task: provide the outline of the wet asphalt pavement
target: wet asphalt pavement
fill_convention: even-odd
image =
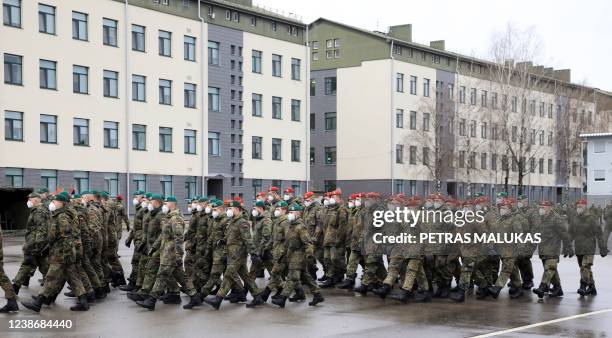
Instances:
[[[409,303],[405,305],[391,299],[383,300],[374,295],[364,297],[342,290],[322,290],[327,301],[313,308],[304,303],[288,303],[284,310],[270,304],[256,309],[246,309],[243,304],[223,303],[220,310],[216,311],[206,304],[194,310],[183,310],[181,306],[158,303],[154,313],[142,308],[126,298],[125,293],[116,289],[105,299],[91,306],[91,311],[76,313],[69,310],[75,301],[60,294],[54,306],[46,307],[38,314],[20,306],[21,311],[15,314],[0,314],[0,337],[21,337],[25,336],[48,337],[233,337],[318,337],[333,336],[356,337],[466,337],[489,334],[506,330],[596,311],[612,309],[612,257],[603,258],[596,256],[593,269],[599,295],[582,299],[576,292],[579,282],[579,270],[575,258],[562,258],[559,269],[565,296],[561,298],[539,301],[536,295],[529,293],[517,300],[509,299],[506,288],[497,300],[488,299],[481,302],[470,295],[464,304],[457,304],[447,299],[434,299],[432,303],[425,304]],[[522,329],[499,335],[501,337],[612,337],[612,311]],[[72,320],[72,329],[20,330],[9,328],[9,321],[19,319]],[[21,260],[21,238],[4,237],[4,269],[10,278],[15,276]],[[21,289],[20,300],[28,299],[42,289],[36,281],[42,276],[37,272],[30,282],[30,287]],[[120,253],[124,270],[129,273],[132,249],[121,244]],[[542,272],[542,262],[535,256],[532,262],[538,285]],[[184,304],[189,297],[183,296]]]

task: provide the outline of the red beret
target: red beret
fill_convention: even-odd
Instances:
[[[305,200],[306,199],[310,198],[314,196],[314,192],[310,191],[306,192],[303,196]]]
[[[285,188],[284,193],[293,193],[295,192],[293,188],[290,187],[286,189]]]
[[[279,188],[275,186],[271,186],[268,191],[271,192],[275,192],[279,191]]]
[[[577,205],[587,205],[588,203],[586,198],[581,198],[583,199],[578,200],[576,204]]]

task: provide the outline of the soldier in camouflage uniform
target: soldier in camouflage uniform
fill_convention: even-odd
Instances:
[[[196,250],[196,240],[195,236],[197,231],[199,221],[198,218],[199,213],[197,209],[198,197],[189,200],[188,208],[188,213],[190,213],[190,217],[188,226],[187,230],[184,235],[185,251],[185,257],[183,263],[184,270],[186,276],[190,278],[195,282],[195,274]]]
[[[288,272],[286,284],[280,296],[272,300],[272,303],[282,308],[284,307],[287,299],[295,290],[296,294],[301,288],[301,283],[306,284],[313,295],[313,298],[309,305],[314,306],[319,303],[325,301],[315,280],[308,271],[308,264],[314,264],[314,246],[306,228],[301,219],[301,215],[303,211],[303,207],[298,204],[293,204],[289,209],[289,213],[287,216],[287,226],[285,234],[285,239],[286,255],[288,263]]]
[[[134,252],[138,252],[139,258],[135,285],[134,289],[128,292],[134,293],[142,287],[146,270],[146,266],[148,262],[148,224],[151,218],[150,213],[149,206],[151,202],[150,199],[152,195],[151,193],[145,193],[141,201],[140,217],[142,218],[140,236],[138,237],[136,232],[134,232],[134,237],[135,243]],[[135,231],[137,225],[135,223],[133,230]],[[136,243],[139,237],[139,243]]]
[[[609,240],[610,234],[611,232],[612,234],[612,199],[609,199],[605,208],[604,207],[603,216],[605,224],[604,235],[604,240],[606,244],[606,248]]]
[[[107,269],[105,273],[107,277],[107,279],[111,281],[113,287],[117,287],[126,284],[123,269],[118,257],[118,242],[121,236],[122,223],[126,220],[118,215],[119,210],[116,203],[109,199],[108,193],[104,192],[100,192],[103,208],[106,212],[106,222],[105,220],[106,229],[105,246],[103,252],[103,259],[107,263],[103,266]],[[122,206],[123,214],[126,215]]]
[[[46,276],[42,293],[36,297],[30,302],[21,302],[24,306],[34,311],[39,312],[43,304],[50,304],[52,299],[60,292],[67,280],[78,299],[77,304],[69,309],[76,311],[85,311],[89,309],[87,299],[84,288],[75,265],[76,258],[75,251],[75,229],[77,225],[69,210],[66,207],[69,202],[68,196],[63,194],[58,194],[53,197],[49,206],[51,213],[51,221],[48,234],[50,249],[50,265]]]
[[[210,278],[206,282],[206,284],[202,287],[201,292],[202,296],[206,296],[212,293],[213,289],[221,286],[221,276],[226,269],[227,261],[227,248],[225,240],[225,233],[228,220],[223,207],[224,204],[222,200],[215,199],[208,204],[211,209],[211,219],[208,227],[207,240],[207,248],[206,250],[212,254],[212,265],[210,274]]]
[[[328,267],[326,271],[326,275],[327,279],[320,285],[323,288],[329,288],[334,286],[339,282],[343,280],[346,268],[345,249],[344,238],[348,220],[348,209],[342,204],[341,195],[342,193],[340,188],[328,193],[328,205],[325,211],[323,222],[325,230],[324,239],[324,258],[328,263]]]
[[[270,275],[274,264],[272,254],[272,221],[269,215],[265,214],[265,203],[262,201],[256,201],[251,212],[252,216],[253,242],[257,252],[262,261],[262,265],[251,264],[249,273],[251,278],[254,279],[264,276],[264,267]]]
[[[323,268],[323,279],[325,276],[325,272],[323,242],[323,235],[324,233],[322,221],[322,216],[323,208],[316,198],[314,192],[310,191],[303,195],[305,208],[302,217],[304,223],[310,235],[313,240],[313,244],[315,248],[315,257],[322,266]],[[316,274],[318,267],[316,265],[310,266],[311,270],[310,273],[316,280],[317,276]]]
[[[272,246],[273,266],[271,271],[268,285],[262,292],[262,299],[265,303],[271,292],[276,290],[276,294],[271,298],[276,298],[280,297],[284,284],[284,280],[287,273],[287,266],[285,240],[287,213],[288,206],[286,202],[280,200],[275,208],[272,220],[272,235],[270,239],[271,243],[264,246]]]
[[[533,280],[534,277],[531,259],[536,247],[536,244],[523,244],[519,251],[516,263],[518,269],[522,280],[522,288],[525,290],[529,290],[534,287]],[[526,226],[523,230],[523,234],[534,234],[533,229],[536,226],[533,221],[537,215],[537,210],[529,205],[528,199],[524,196],[520,195],[517,201],[517,208],[519,212],[522,212],[527,222],[523,224]]]
[[[297,200],[294,194],[295,194],[295,190],[291,187],[287,187],[283,192],[283,201],[284,201],[289,205],[291,205],[297,202]]]
[[[248,290],[254,298],[251,303],[247,304],[247,307],[254,307],[264,303],[261,297],[259,289],[255,283],[254,279],[250,278],[247,268],[247,255],[250,254],[251,260],[254,264],[261,264],[261,259],[257,253],[251,237],[250,226],[248,222],[242,215],[243,209],[239,201],[229,201],[226,215],[228,220],[225,235],[225,240],[227,247],[227,267],[224,273],[222,284],[215,296],[208,296],[205,300],[206,303],[218,310],[223,299],[229,292],[231,288],[235,288],[238,298],[246,299],[246,297],[242,297]]]
[[[352,289],[356,280],[358,266],[361,265],[363,270],[365,267],[365,261],[362,253],[364,230],[363,218],[362,215],[364,208],[361,204],[361,194],[351,194],[348,199],[349,217],[346,227],[350,229],[347,234],[348,242],[350,249],[350,253],[347,266],[346,279],[336,287],[343,289]],[[355,204],[358,199],[359,201],[359,207]]]
[[[29,280],[34,274],[37,268],[45,278],[49,266],[48,259],[48,240],[47,231],[50,220],[50,213],[48,207],[41,202],[40,194],[32,193],[28,196],[27,206],[31,209],[26,225],[25,242],[22,249],[24,257],[22,263],[16,276],[13,281],[13,289],[17,295],[22,285],[29,285]]]
[[[103,243],[102,236],[102,229],[103,215],[100,206],[99,200],[96,199],[97,192],[93,191],[84,191],[81,195],[83,201],[85,202],[87,210],[87,223],[91,246],[91,252],[88,261],[91,266],[95,272],[99,285],[95,290],[96,298],[101,299],[106,297],[106,294],[110,293],[110,289],[104,275],[102,264],[102,247]]]
[[[279,195],[279,188],[275,186],[271,186],[270,188],[269,186],[267,197],[266,204],[268,208],[269,215],[273,215],[274,213],[275,208],[278,202],[283,200],[281,199]]]
[[[587,208],[587,199],[580,199],[576,205],[576,214],[569,218],[569,233],[574,242],[574,248],[577,258],[581,276],[580,283],[580,287],[577,292],[582,296],[589,295],[596,295],[597,293],[592,272],[592,266],[597,247],[598,245],[600,254],[603,258],[609,253],[604,239],[599,217],[591,210]]]
[[[134,191],[132,203],[135,209],[133,221],[133,225],[124,244],[128,249],[133,241],[134,247],[131,263],[132,269],[128,278],[128,285],[119,286],[120,291],[131,291],[135,289],[138,277],[138,269],[141,253],[137,250],[141,243],[142,239],[142,226],[143,218],[146,208],[142,208],[142,204],[144,196],[144,191]]]
[[[536,226],[535,231],[541,233],[541,241],[538,245],[538,253],[544,267],[544,272],[539,287],[532,290],[539,298],[543,298],[545,294],[549,293],[549,296],[554,297],[562,296],[563,294],[557,266],[559,262],[559,255],[561,251],[561,245],[563,242],[563,248],[564,256],[573,256],[573,251],[570,238],[568,234],[566,220],[556,212],[552,210],[551,205],[548,201],[542,201],[539,205],[538,213],[533,221]],[[553,287],[551,291],[550,287],[551,283]]]
[[[5,297],[7,300],[7,304],[0,309],[0,313],[6,313],[18,311],[17,297],[14,291],[10,281],[3,269],[3,250],[2,245],[3,241],[2,234],[2,230],[0,226],[0,287],[3,289]]]
[[[197,228],[194,239],[195,241],[195,259],[194,284],[199,291],[209,279],[210,277],[212,265],[212,253],[209,249],[208,242],[209,231],[208,230],[212,223],[212,217],[211,215],[212,209],[209,205],[209,198],[204,196],[199,198],[196,206],[197,214]]]
[[[190,278],[186,278],[182,265],[183,251],[183,240],[184,220],[181,213],[177,208],[177,199],[173,196],[168,196],[165,201],[165,205],[161,209],[162,219],[159,242],[159,255],[160,263],[153,287],[144,301],[136,301],[138,305],[154,311],[156,302],[164,293],[167,287],[170,288],[169,281],[177,281],[184,286],[186,292],[191,298],[189,303],[183,308],[190,309],[202,303],[201,297],[197,292]],[[153,196],[153,200],[157,201],[157,196]]]

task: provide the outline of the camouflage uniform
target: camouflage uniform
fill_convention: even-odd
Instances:
[[[72,218],[75,225],[73,234],[75,249],[75,266],[80,278],[86,293],[93,295],[94,290],[93,289],[92,282],[84,266],[84,258],[85,254],[83,242],[83,238],[89,243],[89,234],[85,231],[87,226],[85,220],[84,211],[79,210],[80,205],[75,203],[66,207]],[[94,278],[97,278],[96,272],[92,270]],[[93,284],[98,288],[99,284]]]
[[[477,268],[487,259],[491,247],[484,243],[462,243],[460,246],[460,251],[462,263],[461,274],[458,282],[458,286],[463,292],[467,291],[472,280],[480,289],[486,287],[491,284],[487,279],[482,270]],[[468,222],[462,227],[458,228],[458,233],[463,234],[461,235],[467,234],[471,236],[485,234],[489,233],[489,225],[487,221],[481,222],[473,221],[475,222]]]
[[[136,282],[136,289],[141,289],[143,284],[149,257],[149,242],[148,238],[149,236],[148,232],[149,224],[151,220],[151,212],[146,208],[142,208],[143,212],[142,217],[142,233],[140,241],[140,244],[135,244],[135,252],[139,253],[140,258],[138,262],[138,270]],[[136,226],[135,224],[134,228],[135,230]]]
[[[320,290],[315,280],[307,270],[307,260],[314,260],[314,248],[311,239],[305,226],[299,218],[293,221],[287,221],[287,227],[285,233],[285,240],[286,254],[288,265],[287,281],[281,295],[288,298],[293,292],[300,288],[302,283],[306,284],[312,294],[318,294]]]
[[[142,255],[139,249],[142,243],[143,239],[143,218],[147,211],[145,207],[144,209],[139,203],[135,208],[135,214],[133,220],[133,225],[131,231],[130,231],[126,240],[126,243],[130,243],[133,241],[134,245],[133,256],[132,254],[131,265],[132,269],[129,278],[130,283],[136,284],[137,280],[138,280],[139,264]]]
[[[541,241],[538,245],[538,252],[544,267],[544,271],[540,285],[539,290],[547,291],[552,282],[553,288],[561,288],[561,283],[557,267],[559,260],[559,255],[561,251],[561,243],[563,243],[563,249],[566,254],[571,250],[571,242],[568,234],[566,220],[561,216],[552,210],[546,215],[537,215],[533,221],[537,225],[536,231],[541,233]]]
[[[315,258],[322,264],[324,270],[326,269],[326,265],[324,265],[325,260],[324,260],[323,237],[324,232],[322,222],[323,207],[317,202],[313,202],[308,206],[306,206],[303,212],[302,219],[310,236],[313,240]],[[316,278],[316,269],[310,273]]]
[[[202,288],[201,292],[203,296],[209,295],[214,287],[221,285],[221,276],[226,269],[228,257],[226,241],[225,235],[228,219],[225,213],[221,213],[216,219],[212,217],[212,222],[208,229],[208,242],[207,240],[208,251],[212,253],[212,266],[210,274],[210,277]]]
[[[531,259],[537,245],[535,244],[521,244],[517,257],[516,264],[523,282],[523,287],[528,288],[532,286],[534,277]],[[534,221],[537,217],[537,209],[529,206],[525,206],[519,209],[519,212],[522,212],[526,220],[522,233],[534,235],[533,230],[535,226]]]
[[[363,269],[365,263],[362,251],[363,244],[362,246],[364,231],[364,226],[362,214],[364,210],[364,206],[360,206],[349,209],[349,218],[347,224],[350,229],[348,236],[347,235],[350,251],[350,255],[348,260],[346,276],[347,279],[354,281],[357,276],[357,269],[359,264],[361,264]]]
[[[279,290],[283,288],[283,281],[287,273],[287,261],[285,239],[286,241],[287,215],[282,215],[271,220],[273,223],[271,240],[272,244],[273,266],[270,275],[268,287],[271,290]]]
[[[202,211],[198,213],[197,218],[198,224],[194,239],[195,243],[195,259],[196,257],[194,276],[194,283],[199,290],[210,278],[212,265],[212,252],[208,245],[209,234],[208,230],[213,220],[211,216]]]
[[[264,267],[270,274],[274,264],[272,252],[272,243],[271,239],[272,235],[272,221],[268,215],[258,215],[257,217],[253,217],[253,241],[256,252],[262,260],[261,264],[251,264],[249,274],[252,279],[259,277],[263,277],[263,271]]]
[[[496,288],[502,289],[510,279],[512,288],[519,288],[521,285],[520,279],[518,279],[518,269],[516,266],[516,258],[518,253],[518,249],[516,243],[497,243],[495,246],[496,252],[501,256],[502,266],[495,285]],[[513,210],[510,214],[504,216],[500,216],[494,226],[492,232],[503,235],[504,234],[521,233],[525,227],[526,220],[522,213]]]
[[[156,280],[156,278],[160,265],[161,233],[162,223],[165,215],[161,211],[162,207],[150,211],[150,219],[148,223],[147,236],[147,248],[148,252],[147,254],[148,258],[145,269],[144,277],[141,289],[137,293],[143,296],[150,292]]]
[[[196,247],[196,240],[195,236],[197,231],[198,226],[198,217],[199,213],[196,208],[192,209],[187,230],[184,235],[185,251],[185,256],[183,264],[185,275],[195,281],[195,271],[194,269],[197,258]]]
[[[607,254],[607,248],[603,236],[602,228],[598,217],[593,211],[587,208],[582,214],[575,214],[570,219],[569,230],[570,236],[574,242],[574,248],[580,269],[581,282],[589,286],[594,286],[594,281],[591,267],[592,267],[597,245],[599,246],[600,251],[603,255]]]
[[[48,237],[47,233],[50,220],[50,210],[41,203],[32,208],[27,221],[26,225],[25,242],[23,246],[23,261],[13,282],[18,287],[28,284],[29,280],[34,274],[37,268],[39,269],[44,278],[47,272],[49,266],[48,257]]]
[[[324,260],[327,261],[326,277],[334,282],[342,280],[346,269],[345,248],[344,242],[346,225],[348,221],[348,212],[345,206],[337,204],[327,206],[325,210],[323,221],[325,230],[324,239]]]
[[[89,202],[87,206],[87,223],[91,240],[91,246],[92,252],[90,262],[96,274],[102,285],[106,286],[107,285],[102,264],[103,239],[102,234],[102,230],[103,214],[99,202]]]
[[[119,262],[118,249],[118,242],[121,236],[122,223],[124,220],[117,215],[118,211],[116,203],[110,201],[105,204],[107,210],[106,219],[106,245],[103,254],[103,256],[107,264],[105,266],[107,269],[107,275],[113,282],[114,286],[125,284],[123,275],[124,275],[123,269],[121,263]],[[125,212],[122,206],[123,213]]]
[[[603,217],[605,222],[604,239],[604,240],[607,245],[610,235],[611,232],[612,234],[612,203],[609,203],[605,208],[603,213]]]
[[[5,273],[3,267],[3,260],[2,235],[2,231],[0,227],[0,286],[3,290],[7,300],[12,300],[16,299],[16,295],[11,284],[10,280]]]

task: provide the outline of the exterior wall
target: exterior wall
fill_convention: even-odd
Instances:
[[[325,130],[325,113],[330,112],[336,112],[338,115],[336,101],[337,95],[325,95],[325,77],[337,77],[336,69],[329,70],[311,71],[311,79],[315,84],[315,95],[310,97],[310,114],[314,114],[315,117],[314,130],[312,124],[310,127],[310,147],[314,149],[314,163],[310,165],[310,174],[313,187],[313,190],[324,190],[326,180],[333,181],[337,180],[336,169],[336,164],[325,164],[325,147],[337,147],[336,136],[336,130]]]
[[[587,196],[590,203],[603,204],[612,199],[612,136],[603,136],[599,137],[588,137],[586,146],[587,158],[587,172],[586,176],[587,184]],[[605,181],[594,181],[594,170],[605,170]],[[595,152],[595,143],[605,144],[605,152]]]

